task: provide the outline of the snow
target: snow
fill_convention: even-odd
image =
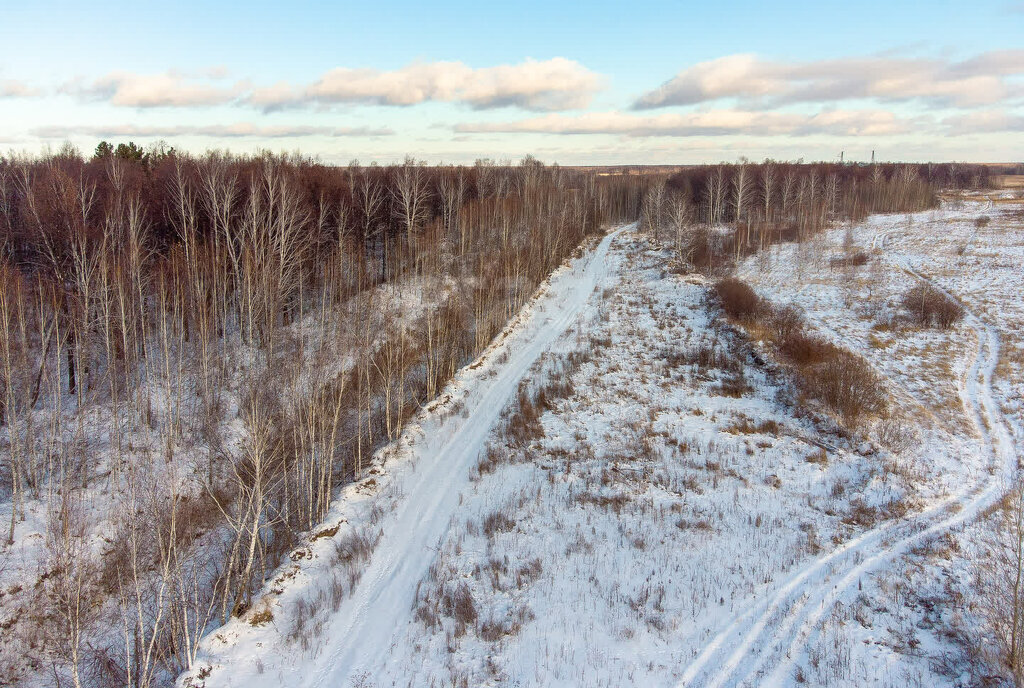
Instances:
[[[863,582],[946,532],[960,529],[982,517],[1008,490],[1016,473],[1018,452],[1011,429],[1019,426],[1019,418],[1007,418],[993,389],[993,378],[1000,361],[1000,334],[996,324],[982,319],[976,310],[1003,314],[1013,306],[991,293],[980,303],[971,297],[979,292],[970,280],[989,279],[998,266],[989,264],[974,272],[956,271],[960,288],[954,292],[936,279],[935,285],[954,298],[963,299],[967,308],[965,323],[977,339],[968,356],[969,364],[959,378],[958,391],[965,414],[981,444],[977,452],[962,459],[987,461],[990,472],[958,477],[962,487],[948,497],[931,500],[926,507],[903,521],[890,522],[815,563],[789,581],[783,590],[772,598],[768,608],[784,603],[791,605],[782,624],[768,622],[768,611],[759,616],[753,632],[732,626],[715,639],[722,644],[730,632],[744,638],[727,662],[710,672],[706,685],[739,685],[754,676],[758,685],[789,685],[797,672],[812,664],[810,653],[822,645],[823,619],[838,608],[851,608],[862,600]],[[942,241],[953,241],[964,247],[979,240],[972,221],[980,212],[991,209],[991,202],[907,217],[875,216],[858,229],[855,237],[863,242],[868,236],[877,261],[889,264],[898,277],[909,277],[910,282],[929,279],[911,265],[930,264],[934,269],[936,259],[951,261],[936,241],[935,229],[940,230]],[[762,280],[765,271],[748,262],[743,274],[756,284],[772,286],[775,298],[783,294],[808,309],[813,321],[844,323],[844,313],[822,307],[819,289],[815,297],[805,297],[803,290],[787,292],[777,271]],[[862,626],[863,643],[851,644],[852,654],[868,654],[859,658],[861,666],[876,668],[885,666],[883,653],[864,649],[874,634]],[[713,654],[711,645],[684,678],[693,679]],[[906,359],[898,358],[889,362],[875,361],[882,368],[905,365]],[[829,561],[839,555],[855,555],[845,567]],[[755,639],[767,625],[770,638],[755,648]],[[770,658],[775,660],[769,674],[758,673]],[[864,340],[854,335],[843,340],[848,345]],[[904,665],[914,665],[914,660],[906,656],[899,658]],[[780,247],[777,252],[795,252],[796,247]],[[933,660],[944,648],[930,648]],[[824,238],[835,246],[836,235]],[[1019,337],[1019,330],[1007,333],[1013,338]],[[867,346],[862,352],[876,359],[873,355]],[[958,565],[969,565],[965,558]],[[850,643],[847,636],[839,642]]]
[[[620,230],[556,273],[507,331],[375,460],[368,479],[343,491],[322,532],[275,576],[255,608],[271,610],[273,622],[254,625],[250,613],[206,638],[195,670],[179,682],[195,686],[674,686],[797,685],[861,686],[956,685],[964,678],[942,664],[953,648],[947,626],[958,612],[943,595],[970,576],[973,537],[1015,473],[1022,425],[1024,307],[1017,298],[1024,243],[1010,216],[983,199],[915,215],[875,216],[850,228],[840,227],[807,244],[776,246],[740,265],[739,274],[775,303],[796,303],[818,332],[863,355],[884,375],[892,398],[891,417],[855,433],[841,430],[824,410],[805,407],[769,351],[723,324],[706,303],[707,286],[699,276],[674,274],[665,252],[629,230]],[[962,300],[969,316],[951,331],[920,331],[900,322],[899,296],[923,278]],[[365,565],[345,559],[341,576],[337,552],[354,534],[376,543]],[[840,253],[848,232],[855,248],[871,252],[865,267],[833,269],[827,257]],[[535,399],[537,417],[525,418],[523,400]],[[982,212],[994,216],[987,230],[973,224]]]
[[[574,321],[586,305],[606,269],[604,260],[611,242],[625,227],[607,235],[589,255],[556,272],[550,279],[546,293],[474,363],[464,369],[444,396],[448,404],[458,394],[459,416],[447,422],[436,406],[417,428],[409,429],[404,439],[406,452],[397,468],[385,463],[386,470],[396,469],[388,482],[388,491],[402,496],[378,524],[382,535],[358,584],[323,631],[327,638],[348,638],[314,661],[313,667],[287,669],[262,650],[260,669],[281,667],[277,678],[314,686],[337,685],[357,678],[366,667],[375,667],[391,650],[390,642],[396,623],[408,614],[416,583],[430,565],[435,544],[444,533],[460,501],[460,486],[469,480],[469,470],[501,412],[530,366]],[[232,663],[231,671],[215,673],[207,685],[222,679],[227,686],[249,685],[253,678],[238,668],[252,665],[243,659],[255,651],[244,643],[234,643],[231,654],[215,654],[199,659],[214,664]],[[241,620],[226,627],[218,636],[243,635]]]

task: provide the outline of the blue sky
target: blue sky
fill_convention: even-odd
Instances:
[[[873,148],[883,160],[1024,160],[1024,2],[679,2],[353,3],[189,2],[22,3],[1,9],[5,18],[0,47],[0,147],[36,151],[68,140],[88,151],[102,138],[150,143],[161,138],[182,149],[299,150],[331,162],[399,160],[406,153],[431,161],[469,162],[478,157],[517,158],[527,153],[564,164],[681,163],[771,157],[789,159],[867,158]]]

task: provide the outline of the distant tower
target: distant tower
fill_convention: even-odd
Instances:
[[[841,151],[840,159],[840,163],[843,164],[844,160],[844,151]]]
[[[871,159],[871,164],[874,165],[875,161],[875,152],[876,151],[872,150]]]

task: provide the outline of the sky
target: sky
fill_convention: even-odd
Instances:
[[[1001,0],[718,1],[464,2],[196,2],[22,2],[0,1],[0,150],[38,152],[70,142],[88,154],[100,140],[148,145],[161,140],[181,150],[298,151],[330,163],[397,161],[407,155],[430,162],[468,163],[478,158],[517,159],[527,154],[558,164],[681,164],[749,159],[868,160],[874,150],[879,160],[1003,162],[1024,160],[1024,2]]]

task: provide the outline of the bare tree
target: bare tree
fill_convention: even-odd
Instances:
[[[385,189],[376,175],[375,176],[364,170],[359,176],[356,186],[356,191],[362,222],[363,236],[369,247],[371,238],[376,238],[380,245],[382,278],[386,276],[386,238],[383,227],[378,226],[379,215],[385,201]]]
[[[412,247],[413,237],[418,228],[428,219],[430,196],[427,181],[421,165],[417,164],[415,160],[407,156],[404,161],[396,171],[391,192],[394,202],[394,211],[396,218],[400,220],[404,228],[406,237],[406,247]]]
[[[683,258],[684,236],[685,231],[692,221],[692,208],[689,200],[683,193],[675,193],[672,198],[669,205],[669,215],[674,233],[674,245],[677,256],[681,259]]]
[[[768,162],[762,166],[761,171],[760,186],[764,221],[770,221],[772,204],[776,181],[776,169],[774,163]]]
[[[658,179],[651,186],[644,198],[642,220],[643,228],[652,234],[655,241],[660,241],[660,232],[664,219],[665,195],[665,179]]]

